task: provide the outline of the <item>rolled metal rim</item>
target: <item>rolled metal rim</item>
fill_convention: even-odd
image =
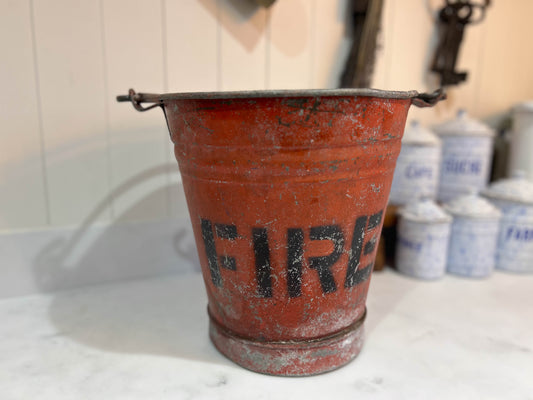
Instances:
[[[373,97],[391,99],[410,99],[418,96],[420,92],[414,91],[393,91],[365,88],[357,88],[353,89],[316,89],[294,90],[261,90],[239,91],[223,91],[171,93],[156,95],[159,100],[196,99],[241,99],[264,98],[281,98],[304,97]]]
[[[446,99],[446,94],[442,88],[430,93],[420,93],[417,91],[393,91],[365,88],[353,88],[348,89],[316,89],[294,90],[267,90],[233,91],[195,92],[173,93],[164,94],[136,93],[132,88],[127,95],[119,95],[116,99],[120,102],[132,102],[133,106],[139,111],[144,111],[159,106],[163,106],[165,102],[176,100],[224,100],[247,99],[270,98],[306,98],[329,97],[367,97],[385,99],[410,100],[412,104],[418,107],[430,107],[442,100]],[[155,103],[148,107],[144,107],[140,105],[142,103]]]

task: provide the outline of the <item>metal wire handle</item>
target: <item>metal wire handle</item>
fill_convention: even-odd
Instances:
[[[118,102],[131,102],[134,108],[138,111],[142,112],[147,111],[156,107],[162,106],[162,102],[157,99],[151,101],[146,97],[150,95],[142,94],[137,94],[133,89],[129,89],[128,95],[120,95],[116,97]],[[150,102],[154,102],[156,103],[144,108],[140,103],[144,101],[145,103],[146,101]]]

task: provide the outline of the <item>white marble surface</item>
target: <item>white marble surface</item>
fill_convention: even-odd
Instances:
[[[448,276],[436,282],[422,282],[401,276],[391,270],[374,274],[368,304],[367,339],[361,355],[346,367],[323,375],[305,378],[285,378],[265,376],[241,369],[218,353],[208,340],[207,331],[206,300],[201,276],[196,273],[100,286],[47,295],[0,300],[0,396],[2,400],[23,399],[268,399],[533,399],[533,276],[497,273],[488,280],[469,280]]]

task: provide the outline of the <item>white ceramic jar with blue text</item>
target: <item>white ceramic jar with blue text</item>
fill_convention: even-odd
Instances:
[[[402,273],[416,278],[429,280],[441,278],[445,274],[446,267],[448,243],[450,234],[451,217],[447,214],[431,200],[425,199],[411,203],[399,211],[400,216],[399,220],[396,253],[396,268]]]
[[[496,258],[496,268],[506,271],[522,273],[533,273],[533,183],[525,179],[523,173],[516,173],[513,178],[496,182],[483,193],[492,203],[500,209],[502,213]]]
[[[389,203],[395,205],[403,205],[422,197],[436,199],[438,185],[441,150],[440,141],[437,136],[430,131],[422,127],[417,121],[413,121],[406,129],[403,136],[401,151],[397,161],[390,193]]]
[[[462,276],[480,278],[489,276],[495,267],[496,253],[501,212],[486,200],[473,193],[456,198],[444,206],[445,210],[453,217],[447,263],[447,272]]]
[[[446,202],[460,195],[469,193],[472,188],[479,191],[485,188],[488,182],[491,166],[493,137],[495,132],[480,122],[468,117],[465,111],[460,110],[456,119],[436,126],[432,128],[442,141],[442,154],[438,194],[437,199],[442,202]]]

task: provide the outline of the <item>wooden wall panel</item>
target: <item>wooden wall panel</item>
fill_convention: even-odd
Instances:
[[[0,65],[0,85],[2,89],[0,119],[0,231],[46,225],[47,221],[47,201],[41,147],[42,139],[39,122],[39,108],[35,69],[35,61],[33,53],[32,22],[31,10],[29,1],[11,1],[1,0],[0,6],[0,51],[2,58]]]
[[[344,22],[350,21],[348,5],[350,0],[315,0],[315,7],[312,34],[314,35],[314,40],[315,46],[312,65],[313,71],[313,86],[316,88],[335,88],[339,87],[340,78],[348,55],[351,43],[351,38]]]
[[[89,217],[96,220],[110,220],[108,195],[110,187],[109,166],[107,149],[108,145],[106,131],[106,98],[102,40],[102,25],[99,3],[95,1],[73,0],[40,0],[33,2],[40,96],[42,104],[42,116],[44,140],[46,155],[46,175],[49,191],[50,219],[51,225],[64,225],[77,224]]]
[[[297,0],[279,1],[269,8],[268,57],[268,89],[303,89],[312,87],[312,72],[314,37],[313,33],[314,1]]]
[[[266,41],[265,34],[267,23],[267,12],[263,7],[259,7],[253,1],[218,0],[219,23],[220,81],[220,90],[255,90],[264,89],[266,85]]]
[[[218,9],[217,0],[167,0],[163,2],[165,18],[164,24],[166,29],[165,46],[168,80],[168,91],[173,92],[202,91],[209,91],[216,90],[218,86],[218,65],[219,61],[218,50],[217,17]]]
[[[201,91],[276,88],[337,87],[350,45],[346,27],[349,0],[277,0],[270,9],[261,8],[251,1],[229,0],[161,0],[154,2],[115,0],[54,0],[24,1],[0,0],[0,47],[4,56],[0,71],[4,99],[0,114],[1,131],[0,164],[0,229],[34,228],[49,225],[78,225],[88,221],[147,219],[184,215],[186,210],[177,167],[163,117],[157,110],[144,114],[136,113],[127,104],[115,104],[114,97],[131,86],[140,91]],[[533,34],[530,20],[533,4],[527,0],[493,2],[483,23],[467,28],[457,68],[470,73],[468,82],[449,90],[449,100],[430,110],[412,109],[410,116],[430,125],[452,117],[459,107],[496,125],[514,103],[533,98],[533,58],[527,48],[527,39]],[[385,0],[380,49],[377,55],[373,86],[386,89],[433,90],[437,84],[428,72],[436,41],[435,12],[442,2],[435,0]]]
[[[533,99],[533,58],[531,50],[531,39],[533,35],[533,24],[531,20],[533,13],[533,2],[529,0],[517,0],[515,1],[494,1],[487,13],[487,18],[485,22],[485,36],[481,54],[481,63],[483,67],[481,73],[479,89],[475,104],[476,113],[490,122],[495,123],[515,104],[524,101]]]
[[[216,91],[220,86],[219,66],[220,62],[219,45],[219,32],[217,19],[218,13],[218,5],[216,0],[163,0],[164,12],[165,40],[164,47],[166,62],[166,91],[171,92],[204,91]],[[169,214],[174,217],[187,215],[187,210],[178,169],[173,150],[173,146],[169,140],[167,148],[167,166],[169,193]]]
[[[111,197],[114,216],[121,220],[160,219],[168,215],[166,155],[169,139],[163,113],[158,109],[143,113],[136,112],[130,104],[118,103],[114,100],[117,94],[126,94],[129,87],[140,91],[160,93],[165,90],[164,80],[163,33],[164,27],[161,3],[138,0],[107,0],[102,2],[103,10],[104,36],[106,76],[106,96],[109,142]],[[131,27],[142,26],[141,32]]]

